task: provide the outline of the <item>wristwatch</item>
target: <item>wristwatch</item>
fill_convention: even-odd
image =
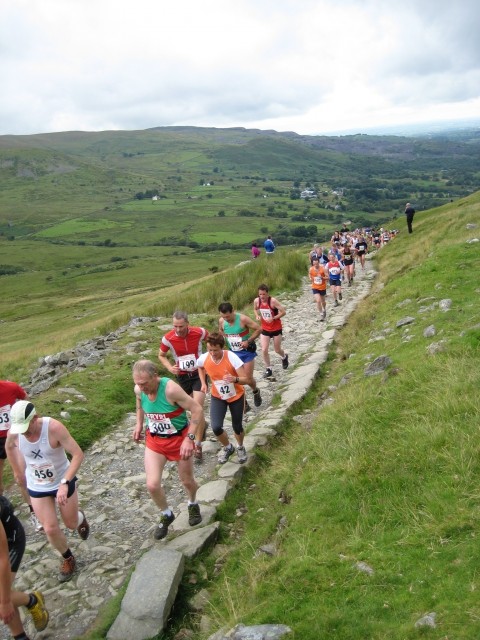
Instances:
[[[62,478],[60,482],[60,484],[65,485],[69,484],[68,483],[68,480],[66,478]]]
[[[195,440],[195,434],[191,433],[188,433],[187,436],[193,443]]]

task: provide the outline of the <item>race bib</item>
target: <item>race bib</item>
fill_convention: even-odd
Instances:
[[[55,482],[56,474],[53,464],[49,463],[44,463],[39,465],[32,465],[31,467],[32,475],[35,480],[35,484],[50,484]]]
[[[233,335],[233,334],[227,336],[230,347],[232,351],[238,351],[243,350],[242,344],[243,340],[241,336],[239,335]]]
[[[318,276],[315,276],[313,280],[314,282],[314,284],[321,285],[323,281],[322,277]]]
[[[271,309],[267,309],[261,308],[259,310],[262,317],[264,321],[269,321],[273,320],[273,315]]]
[[[167,436],[176,435],[177,431],[169,418],[162,414],[147,414],[148,420],[148,429],[152,435],[158,435]]]
[[[339,275],[341,273],[341,269],[338,267],[333,267],[329,269],[330,275],[334,277]]]
[[[222,400],[227,400],[235,396],[236,394],[234,383],[215,380],[217,381],[213,381],[218,392]]]
[[[10,415],[11,405],[8,404],[0,408],[0,430],[6,430],[10,428]]]
[[[192,353],[187,355],[178,357],[178,366],[181,371],[189,372],[194,371],[197,369],[195,356]]]

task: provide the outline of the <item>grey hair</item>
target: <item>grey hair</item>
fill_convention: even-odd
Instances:
[[[187,312],[179,310],[175,310],[173,314],[173,319],[182,320],[182,319],[188,322],[188,316]]]
[[[138,360],[138,361],[134,363],[132,371],[134,373],[145,373],[151,377],[154,377],[158,375],[157,365],[153,362],[146,359]]]

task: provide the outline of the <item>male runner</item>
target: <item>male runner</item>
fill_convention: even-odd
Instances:
[[[252,381],[251,387],[253,392],[255,406],[258,407],[262,405],[262,400],[260,392],[253,377],[254,365],[254,359],[257,357],[255,341],[261,332],[260,326],[246,315],[235,312],[230,302],[224,302],[219,305],[218,309],[221,314],[219,321],[219,331],[226,339],[228,348],[236,354],[243,363],[246,374]]]
[[[269,290],[267,285],[263,284],[258,287],[258,296],[254,301],[254,311],[256,319],[261,321],[261,336],[260,338],[263,358],[265,363],[266,369],[263,377],[268,378],[273,376],[269,354],[269,348],[270,340],[273,339],[274,349],[277,354],[281,356],[282,360],[282,368],[287,369],[289,365],[288,354],[285,353],[281,346],[282,340],[282,324],[281,319],[286,313],[285,307],[279,303],[277,299],[269,296]]]
[[[196,441],[200,440],[204,429],[204,415],[202,406],[184,391],[179,384],[168,378],[158,376],[156,364],[148,360],[138,360],[133,367],[133,379],[135,386],[137,420],[133,435],[135,442],[140,442],[143,438],[144,422],[146,418],[146,442],[144,462],[145,466],[147,488],[152,499],[162,512],[159,524],[153,534],[155,539],[162,539],[166,537],[169,525],[174,521],[175,517],[167,502],[165,492],[162,486],[162,474],[167,460],[177,461],[179,478],[188,495],[189,526],[194,526],[200,523],[202,519],[196,497],[198,486],[193,475],[193,454]],[[187,409],[191,414],[191,420],[189,424],[186,413]]]
[[[178,310],[173,313],[173,329],[162,338],[159,349],[159,361],[168,371],[177,377],[177,381],[184,391],[204,408],[205,394],[201,390],[201,384],[196,363],[202,352],[202,343],[209,334],[203,327],[189,327],[188,313]],[[195,443],[194,457],[198,460],[202,460],[202,441],[204,437],[203,431]],[[166,354],[171,351],[174,361],[173,366]]]
[[[22,400],[14,404],[11,410],[11,426],[6,444],[8,458],[13,470],[17,484],[25,481],[34,511],[43,526],[49,542],[63,557],[58,579],[61,583],[71,579],[76,569],[76,561],[70,549],[65,535],[59,524],[55,506],[58,506],[63,523],[69,529],[76,529],[80,537],[84,540],[88,539],[90,528],[83,512],[79,508],[76,474],[80,467],[84,457],[82,450],[63,424],[54,418],[38,416],[32,401]],[[71,456],[71,460],[67,459],[66,452]]]
[[[49,614],[44,605],[44,598],[41,592],[35,591],[29,594],[12,589],[12,584],[24,553],[26,544],[23,526],[14,513],[13,507],[6,497],[0,495],[0,620],[8,626],[15,640],[29,640],[25,632],[19,613],[19,607],[24,606],[28,614],[32,616],[33,621],[36,631],[43,631],[47,626],[49,619]]]
[[[5,447],[9,426],[10,428],[10,410],[14,403],[18,400],[28,399],[27,393],[19,384],[5,380],[0,380],[0,495],[3,495],[4,487],[3,481],[4,467],[4,463],[7,457]],[[30,521],[36,532],[43,531],[43,527],[37,518],[33,510],[29,496],[24,483],[21,483],[20,489],[25,502],[28,504],[30,512]]]

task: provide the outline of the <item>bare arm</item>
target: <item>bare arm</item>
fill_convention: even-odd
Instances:
[[[175,404],[190,412],[191,416],[188,432],[195,434],[195,441],[201,441],[205,428],[205,424],[203,407],[190,396],[174,381],[169,380],[165,388],[165,396],[168,402]],[[187,437],[185,437],[180,448],[180,456],[185,460],[192,456],[194,449],[194,442]]]
[[[286,310],[284,306],[280,303],[279,303],[277,299],[272,297],[270,303],[271,307],[275,307],[278,311],[276,317],[275,315],[273,319],[279,319],[286,315]]]
[[[254,314],[257,321],[262,319],[259,313],[259,299],[257,296],[254,301]]]
[[[204,367],[198,366],[198,372],[201,383],[201,391],[206,394],[208,391],[208,386],[206,380],[206,373]]]
[[[240,320],[242,326],[247,328],[251,330],[251,334],[248,340],[243,340],[243,348],[247,348],[250,343],[254,342],[261,332],[261,328],[259,324],[254,321],[248,316],[242,314]]]
[[[169,372],[174,375],[179,375],[179,370],[178,365],[175,363],[172,364],[167,355],[159,348],[158,358],[162,366]]]
[[[135,428],[133,434],[133,438],[135,442],[139,442],[144,439],[143,434],[143,430],[145,414],[142,407],[141,402],[141,392],[139,387],[135,384],[134,390],[136,397],[136,423]]]
[[[20,452],[18,446],[18,435],[8,432],[5,448],[6,449],[7,457],[11,466],[14,475],[15,481],[20,487],[26,490],[26,485],[25,470],[26,466],[24,458]]]

